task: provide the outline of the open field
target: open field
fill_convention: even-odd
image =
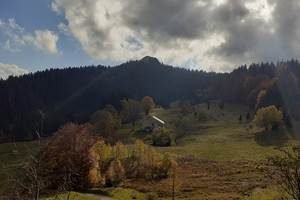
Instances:
[[[177,145],[170,147],[156,147],[156,149],[162,152],[168,152],[176,155],[179,163],[178,178],[178,186],[176,194],[176,199],[187,199],[196,200],[200,199],[209,200],[227,199],[232,200],[265,200],[278,199],[282,194],[272,179],[273,170],[266,160],[270,156],[279,154],[278,148],[300,144],[298,140],[293,139],[283,130],[271,133],[263,133],[261,129],[250,126],[245,120],[241,124],[238,117],[242,114],[244,118],[248,108],[235,105],[225,105],[225,109],[221,109],[214,105],[207,111],[206,105],[199,105],[196,109],[197,112],[205,112],[209,120],[202,122],[196,121],[192,121],[193,125],[188,134],[184,137],[177,141]],[[154,192],[162,199],[170,199],[171,193],[171,181],[168,179],[162,181],[146,182],[143,180],[129,180],[125,182],[124,188],[132,188],[135,190],[123,189],[107,189],[104,193],[112,199],[123,200],[132,199],[145,200],[148,192]],[[0,180],[0,187],[4,188],[6,178],[8,174],[13,173],[13,169],[22,165],[26,160],[29,153],[34,153],[38,146],[37,142],[29,143],[18,143],[16,148],[14,144],[4,144],[0,145],[0,159],[1,163]],[[173,123],[178,117],[179,112],[176,108],[166,109],[158,108],[152,113],[166,121],[166,128],[171,129]],[[80,195],[80,199],[93,200],[102,198],[94,195],[74,193],[74,200]],[[129,126],[125,126],[121,130],[123,134],[136,135]]]

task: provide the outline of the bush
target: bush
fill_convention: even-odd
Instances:
[[[138,140],[137,140],[135,144],[131,149],[131,153],[124,163],[125,168],[127,177],[132,178],[144,178],[148,180],[159,179],[165,178],[168,177],[168,173],[170,169],[171,156],[165,155],[159,153],[152,147],[148,145],[145,145],[142,141]]]
[[[170,132],[167,131],[163,129],[158,131],[157,131],[152,134],[152,141],[154,146],[160,146],[162,147],[171,146],[171,136]]]
[[[266,131],[268,131],[272,129],[276,129],[277,128],[282,124],[283,116],[282,112],[279,110],[273,105],[271,106],[261,108],[257,111],[253,121],[257,126],[265,128]]]

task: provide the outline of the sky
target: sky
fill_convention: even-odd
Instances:
[[[241,65],[256,62],[274,62],[294,58],[299,60],[300,44],[300,0],[294,0],[138,0],[1,0],[0,5],[0,77],[4,78],[12,74],[16,75],[51,68],[57,68],[83,66],[95,64],[108,65],[113,66],[129,60],[137,60],[147,55],[157,57],[161,62],[185,68],[222,72],[228,72]]]

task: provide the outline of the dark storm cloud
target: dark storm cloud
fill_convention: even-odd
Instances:
[[[221,32],[224,36],[225,41],[221,45],[209,52],[211,53],[215,53],[225,57],[238,56],[244,55],[250,52],[259,42],[262,35],[266,34],[267,26],[264,21],[251,13],[249,9],[244,5],[248,1],[236,0],[232,0],[227,3],[222,5],[218,7],[212,11],[213,15],[212,20],[214,24],[214,32]]]
[[[205,1],[201,3],[195,0],[163,0],[143,0],[141,1],[129,0],[124,8],[123,17],[125,23],[133,29],[146,32],[149,37],[154,40],[161,40],[168,41],[180,38],[191,40],[202,39],[214,33],[223,33],[225,41],[222,45],[211,50],[210,53],[228,56],[244,54],[252,49],[258,41],[258,39],[265,31],[260,27],[264,26],[262,19],[257,18],[251,14],[249,10],[244,4],[250,1],[238,0],[231,0],[226,3],[217,6],[211,1]]]
[[[252,27],[249,26],[249,19],[251,19],[251,16],[249,16],[249,10],[245,6],[240,0],[233,0],[214,9],[213,21],[216,32],[220,32],[224,34],[225,41],[223,44],[215,49],[215,52],[221,54],[229,56],[229,55],[242,53],[247,51],[252,46],[255,41],[255,36],[251,30]],[[255,23],[251,22],[252,26],[255,26]]]
[[[229,23],[239,21],[245,18],[251,12],[246,8],[245,4],[247,1],[236,0],[232,0],[228,2],[219,6],[212,10],[210,11],[213,13],[215,21],[220,23],[221,21],[225,27],[227,23]]]
[[[211,3],[204,2],[200,3],[194,0],[138,0],[140,1],[132,0],[128,0],[124,7],[123,16],[124,21],[127,26],[131,27],[140,31],[146,31],[148,36],[154,39],[158,39],[163,38],[167,40],[177,38],[192,39],[196,39],[203,36],[209,29],[209,23],[207,14],[210,14],[206,11],[211,8]]]

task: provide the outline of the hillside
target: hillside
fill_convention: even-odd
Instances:
[[[29,140],[37,138],[37,133],[43,137],[49,136],[60,126],[69,121],[82,123],[88,121],[91,113],[107,104],[111,104],[120,109],[120,100],[130,98],[138,100],[147,95],[152,96],[158,104],[167,107],[172,102],[179,100],[183,102],[198,103],[205,102],[216,99],[226,102],[235,103],[246,105],[253,109],[266,105],[272,104],[283,107],[293,120],[299,120],[299,90],[300,66],[298,62],[293,60],[275,65],[271,63],[254,64],[248,67],[243,66],[230,73],[209,73],[201,71],[193,71],[161,64],[156,58],[146,57],[138,61],[130,61],[115,67],[91,66],[77,68],[51,69],[17,77],[11,77],[7,80],[0,80],[0,141]]]
[[[187,135],[179,139],[176,145],[169,147],[155,147],[159,152],[175,154],[179,164],[178,175],[179,185],[176,191],[176,199],[196,200],[200,197],[207,200],[230,199],[250,200],[253,199],[262,200],[278,198],[282,195],[281,191],[277,188],[278,185],[271,179],[273,170],[271,166],[266,162],[268,157],[274,155],[279,154],[278,148],[300,144],[298,140],[293,139],[285,129],[278,132],[265,133],[259,128],[253,127],[244,119],[241,123],[239,120],[239,114],[245,116],[248,110],[246,106],[234,104],[225,104],[223,109],[219,108],[218,104],[212,103],[208,111],[206,104],[194,105],[195,112],[202,112],[206,114],[207,120],[203,121],[199,121],[190,114],[191,126]],[[129,179],[119,189],[111,188],[102,189],[101,193],[108,195],[117,200],[130,199],[134,198],[140,200],[144,200],[148,194],[155,193],[163,200],[171,198],[171,180],[167,179],[151,181],[146,181],[142,179]],[[32,150],[38,147],[37,141],[33,143],[17,143],[17,147],[13,144],[4,144],[0,145],[1,152],[0,159],[5,161],[0,171],[2,181],[0,181],[1,187],[6,183],[7,174],[12,175],[15,169],[21,165]],[[151,114],[157,116],[166,122],[166,129],[170,129],[180,114],[180,110],[175,107],[166,109],[158,108],[153,110]],[[96,195],[72,193],[74,199],[85,198],[88,200],[98,199]],[[120,129],[126,132],[127,136],[133,138],[137,136],[138,129],[133,130],[129,129],[125,126]],[[19,152],[13,152],[17,148]],[[14,163],[20,163],[17,167]],[[125,188],[130,188],[133,190],[123,189]]]

